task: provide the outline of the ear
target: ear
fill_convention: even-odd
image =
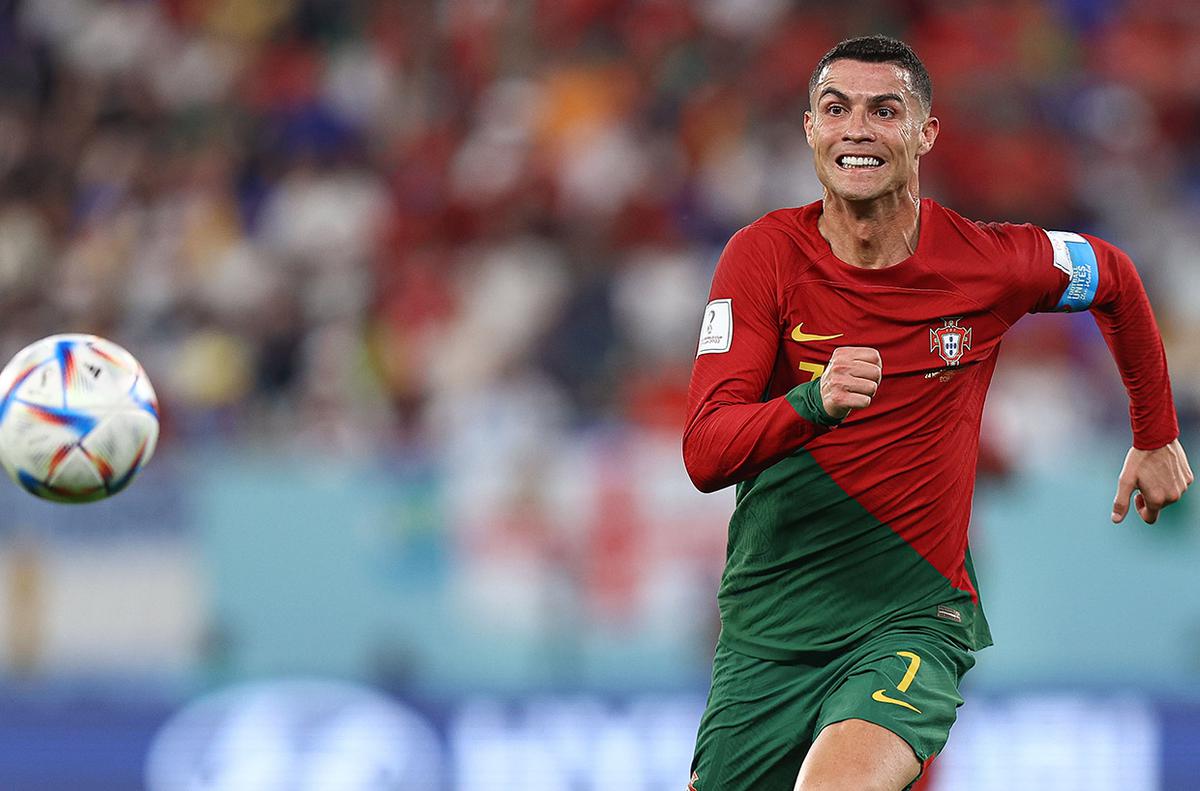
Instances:
[[[929,116],[922,125],[920,132],[920,141],[917,153],[918,157],[925,155],[931,150],[933,146],[940,129],[940,124],[938,119],[933,116]]]
[[[813,147],[813,115],[811,111],[805,111],[803,118],[804,129],[807,142],[810,147]]]

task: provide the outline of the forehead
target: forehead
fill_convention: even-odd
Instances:
[[[813,100],[819,97],[826,88],[832,88],[852,98],[857,96],[868,97],[891,93],[903,96],[908,100],[919,103],[910,73],[900,65],[892,63],[874,63],[845,59],[839,59],[828,64],[818,76]]]

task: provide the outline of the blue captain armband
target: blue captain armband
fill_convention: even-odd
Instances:
[[[1099,280],[1099,269],[1095,251],[1088,240],[1076,233],[1061,231],[1052,231],[1046,230],[1053,252],[1053,265],[1067,274],[1070,280],[1054,311],[1061,312],[1076,312],[1086,310],[1091,306],[1096,294]]]

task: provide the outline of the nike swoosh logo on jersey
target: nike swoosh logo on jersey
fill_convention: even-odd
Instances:
[[[791,336],[792,340],[802,343],[816,341],[830,340],[843,337],[841,333],[833,335],[819,335],[802,332],[803,322],[800,322],[792,331]]]
[[[908,702],[892,698],[886,695],[884,689],[880,689],[872,694],[872,700],[901,706],[920,714],[921,711]]]

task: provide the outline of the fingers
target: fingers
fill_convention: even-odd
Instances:
[[[847,347],[836,348],[831,358],[830,365],[840,361],[855,360],[873,363],[877,366],[881,366],[882,362],[880,354],[876,349],[869,347]]]
[[[1111,518],[1114,524],[1119,524],[1124,520],[1129,508],[1130,499],[1133,493],[1136,481],[1128,476],[1123,472],[1118,481],[1118,487],[1113,506]]]
[[[1157,519],[1159,512],[1168,506],[1178,502],[1187,486],[1182,475],[1176,487],[1165,489],[1164,488],[1140,490],[1136,496],[1135,503],[1139,514],[1147,524],[1153,524]]]
[[[831,417],[842,419],[851,411],[868,407],[878,390],[882,375],[882,362],[878,350],[866,347],[840,347],[834,351],[821,377],[820,391],[824,408]]]
[[[1149,506],[1144,495],[1139,492],[1135,497],[1134,501],[1138,514],[1146,524],[1153,524],[1157,521],[1160,509]]]
[[[1159,513],[1166,507],[1178,501],[1181,497],[1184,485],[1177,490],[1165,491],[1150,489],[1143,491],[1136,489],[1136,484],[1123,479],[1119,481],[1118,491],[1113,507],[1112,520],[1115,524],[1123,521],[1129,509],[1130,496],[1132,495],[1134,508],[1146,524],[1154,524],[1157,520]]]
[[[1146,524],[1153,524],[1157,521],[1159,513],[1166,507],[1179,501],[1188,484],[1184,482],[1181,474],[1179,485],[1172,488],[1148,488],[1144,491],[1136,489],[1136,485],[1123,480],[1119,482],[1118,494],[1113,508],[1112,521],[1119,524],[1128,512],[1130,495],[1133,494],[1134,508]]]

